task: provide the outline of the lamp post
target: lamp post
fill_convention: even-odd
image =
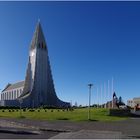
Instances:
[[[88,120],[90,120],[90,108],[91,96],[91,87],[94,85],[90,83],[89,85],[88,83],[89,91],[89,100],[88,113]]]

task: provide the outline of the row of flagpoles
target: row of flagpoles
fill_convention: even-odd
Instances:
[[[114,87],[114,80],[112,76],[112,79],[107,81],[108,82],[105,82],[99,86],[97,87],[98,86],[94,86],[93,91],[92,97],[93,101],[93,104],[97,104],[98,106],[102,106],[104,103],[104,107],[108,106],[107,105],[107,102],[111,104],[110,105],[109,108],[113,108],[113,99]],[[110,103],[111,101],[112,103]]]

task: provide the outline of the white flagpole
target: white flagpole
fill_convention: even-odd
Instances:
[[[99,99],[98,90],[98,86],[97,88],[97,109],[99,106]]]
[[[105,94],[104,86],[104,82],[103,84],[103,91],[102,95],[103,101],[103,109],[104,107],[104,92]]]
[[[102,107],[102,84],[101,86],[101,109]]]
[[[113,76],[112,78],[112,92],[111,90],[112,94],[112,108],[114,108],[114,104],[113,97],[113,89],[114,91],[113,87],[114,85],[113,84],[114,80],[113,82]]]
[[[109,87],[110,81],[108,79],[108,108],[110,108],[110,85]]]
[[[106,109],[106,84],[104,82],[104,102],[105,106],[104,106]]]

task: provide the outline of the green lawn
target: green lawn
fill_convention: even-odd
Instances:
[[[86,108],[82,109],[74,109],[74,111],[64,111],[60,109],[59,108],[59,112],[58,109],[46,109],[46,113],[44,109],[40,109],[40,111],[39,113],[38,111],[39,109],[38,109],[33,112],[28,111],[28,110],[25,112],[22,111],[22,114],[23,118],[35,119],[42,120],[62,120],[79,121],[87,121],[88,111],[88,109]],[[109,116],[109,110],[107,109],[99,109],[91,108],[91,120],[104,121],[115,121],[124,120],[128,118],[129,117],[123,117]],[[9,110],[7,109],[1,109],[0,112],[0,117],[20,118],[20,112],[18,109],[18,113],[15,109],[14,112],[9,112]]]

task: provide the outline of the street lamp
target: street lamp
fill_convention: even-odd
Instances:
[[[94,85],[90,83],[89,85],[88,83],[89,91],[89,100],[88,113],[88,120],[90,120],[90,108],[91,96],[91,87]]]

